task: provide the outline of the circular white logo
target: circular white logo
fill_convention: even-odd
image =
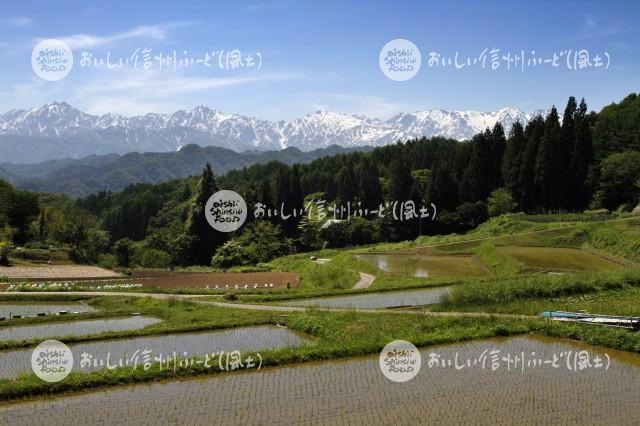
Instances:
[[[39,344],[32,353],[31,361],[32,369],[39,378],[47,382],[59,382],[68,376],[73,367],[73,355],[69,347],[60,341],[54,340],[48,340]]]
[[[379,366],[383,374],[390,380],[396,382],[406,382],[414,378],[418,373],[421,367],[421,355],[416,346],[410,342],[402,340],[394,340],[385,346],[380,354],[379,361]]]
[[[396,81],[405,81],[414,77],[419,71],[421,67],[421,53],[417,46],[411,41],[404,39],[394,39],[385,44],[379,55],[379,66],[383,73],[390,79]]]
[[[55,39],[47,39],[38,43],[33,50],[31,60],[33,70],[36,75],[40,78],[47,81],[57,81],[66,77],[70,72],[73,66],[74,60],[71,48],[63,41]]]
[[[244,224],[247,216],[247,206],[245,201],[242,196],[235,192],[230,190],[222,190],[213,194],[208,200],[205,206],[205,216],[209,224],[218,231],[223,232],[231,232],[236,230]]]

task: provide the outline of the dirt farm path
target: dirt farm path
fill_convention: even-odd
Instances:
[[[360,278],[355,284],[352,288],[355,289],[366,289],[370,287],[376,277],[372,275],[363,272],[359,272]],[[314,261],[318,264],[325,265],[332,259],[326,258],[319,258]]]
[[[369,288],[369,287],[373,282],[375,280],[375,276],[362,272],[358,272],[360,276],[360,280],[355,284],[353,288],[356,289],[364,289]]]

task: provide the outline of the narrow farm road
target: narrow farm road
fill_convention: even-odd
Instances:
[[[362,272],[358,272],[360,276],[360,280],[354,285],[353,289],[365,289],[369,288],[375,279],[375,276]]]
[[[326,312],[353,312],[369,314],[385,314],[408,315],[439,317],[465,317],[484,318],[495,317],[515,319],[527,319],[538,318],[533,316],[510,314],[501,314],[478,312],[437,312],[397,309],[366,309],[350,308],[346,309],[340,308],[306,307],[267,305],[247,304],[220,302],[206,300],[198,300],[198,298],[207,297],[212,297],[209,295],[188,295],[153,293],[102,292],[97,291],[79,292],[0,292],[0,295],[73,295],[95,297],[109,296],[140,297],[146,297],[159,300],[181,300],[210,305],[223,308],[283,312],[303,312],[311,310]]]
[[[352,288],[355,289],[366,289],[370,287],[376,277],[370,274],[365,273],[357,271],[361,277],[355,284]],[[328,258],[319,258],[315,260],[316,264],[325,265],[332,259]],[[351,268],[350,271],[354,271]]]

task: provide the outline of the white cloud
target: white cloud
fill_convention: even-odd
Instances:
[[[158,25],[148,25],[138,26],[129,30],[102,36],[89,34],[77,34],[55,37],[65,42],[73,49],[90,48],[106,45],[112,45],[115,43],[126,40],[137,39],[164,41],[168,39],[172,29],[191,25],[191,23],[185,22],[174,22]]]
[[[41,79],[33,77],[28,83],[20,83],[12,85],[13,92],[15,97],[19,98],[30,97],[40,94],[45,84],[45,81]]]
[[[101,115],[110,113],[114,113],[125,116],[135,116],[144,115],[148,113],[171,113],[176,109],[174,104],[167,102],[151,102],[135,99],[128,99],[121,97],[99,97],[92,101],[85,109],[86,112],[95,115]]]
[[[601,38],[628,32],[633,29],[626,23],[621,21],[606,23],[599,22],[591,16],[585,16],[580,32],[576,36],[577,39],[588,39]]]
[[[1,23],[6,26],[13,27],[26,27],[30,26],[33,22],[33,20],[27,17],[23,17],[21,16],[19,17],[12,17],[1,19],[0,20]]]
[[[273,73],[257,73],[245,75],[222,77],[199,77],[182,75],[167,71],[157,70],[138,70],[124,69],[116,72],[112,71],[105,71],[96,77],[79,84],[68,93],[70,103],[75,104],[93,114],[115,113],[123,115],[137,115],[153,112],[172,112],[192,102],[193,97],[222,88],[267,82],[292,80],[302,78],[299,74],[291,72]]]
[[[87,96],[95,94],[121,92],[128,96],[143,96],[151,98],[160,98],[227,87],[268,81],[289,80],[300,78],[297,73],[257,73],[246,75],[223,77],[192,77],[176,75],[168,71],[134,71],[124,70],[111,77],[92,80],[78,87],[76,93],[80,96]]]
[[[288,6],[284,1],[280,0],[281,1],[275,1],[258,3],[254,3],[245,5],[242,9],[244,12],[251,13],[257,13],[272,9],[284,9]]]
[[[338,111],[349,114],[362,115],[372,118],[386,119],[401,112],[405,112],[411,110],[420,109],[413,106],[379,96],[353,94],[345,93],[313,93],[307,95],[313,98],[313,102],[309,106],[315,110],[323,110]]]

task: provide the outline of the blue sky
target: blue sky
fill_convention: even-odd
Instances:
[[[273,120],[287,120],[321,109],[386,118],[396,113],[436,108],[487,111],[512,106],[527,111],[565,104],[568,96],[584,97],[594,110],[640,89],[640,1],[601,2],[595,1],[532,2],[456,1],[274,1],[240,2],[193,1],[171,2],[119,1],[99,2],[50,0],[41,2],[0,0],[0,48],[4,58],[0,73],[0,112],[64,100],[87,112],[98,114],[109,112],[132,115],[150,112],[169,112],[205,104],[229,113],[237,113]],[[587,49],[591,55],[609,53],[611,60],[609,69],[597,68],[574,70],[544,66],[508,71],[504,67],[494,70],[472,66],[463,69],[427,67],[428,52],[437,52],[444,56],[477,57],[485,49],[500,48],[501,54],[535,51],[545,58],[563,50]],[[105,67],[79,67],[80,52],[89,52],[96,57],[127,58],[137,49],[151,49],[153,55],[187,51],[189,57],[202,58],[206,52],[238,50],[253,57],[262,56],[261,67],[228,70],[197,65],[188,69],[151,69],[146,71],[129,65],[110,70]],[[31,66],[31,51],[38,41],[50,38],[65,40],[73,50],[75,63],[70,75],[58,82],[45,82],[36,77]],[[397,83],[384,76],[377,62],[382,45],[395,38],[410,39],[422,51],[423,67],[412,80]]]

